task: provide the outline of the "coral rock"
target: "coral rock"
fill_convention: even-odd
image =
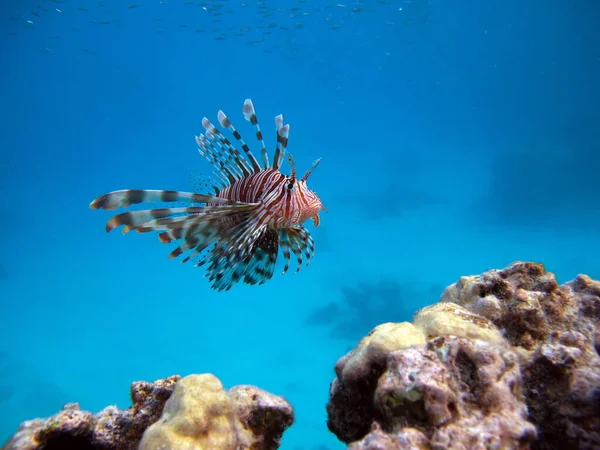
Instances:
[[[481,339],[492,342],[502,342],[504,339],[501,333],[494,325],[491,321],[456,304],[452,303],[439,303],[419,310],[413,319],[413,324],[424,332],[428,338],[451,335],[475,339]]]
[[[12,438],[3,446],[1,450],[43,450],[58,450],[74,448],[101,450],[136,450],[143,432],[149,424],[155,421],[161,414],[164,404],[171,394],[180,376],[173,376],[166,379],[158,380],[153,383],[141,382],[134,382],[131,387],[133,406],[122,411],[111,405],[97,414],[80,410],[77,403],[65,405],[63,410],[48,418],[24,422]]]
[[[228,391],[229,395],[233,402],[235,414],[237,418],[236,424],[236,431],[242,448],[255,449],[274,449],[279,447],[281,437],[284,431],[293,423],[294,415],[292,408],[283,398],[271,394],[253,386],[240,385],[232,388]]]
[[[339,379],[333,381],[329,394],[339,400],[328,403],[328,428],[346,442],[352,441],[368,432],[371,426],[372,419],[375,413],[373,404],[372,393],[378,377],[382,374],[385,367],[387,355],[392,351],[409,347],[414,344],[419,345],[424,345],[426,341],[423,332],[409,323],[388,323],[377,326],[371,333],[361,340],[357,347],[337,362],[335,369]],[[339,409],[337,405],[344,405]]]
[[[223,391],[221,384],[213,375],[193,375],[185,378],[174,376],[151,383],[135,382],[131,387],[132,407],[123,410],[110,406],[96,414],[80,410],[78,404],[67,404],[61,411],[49,418],[23,422],[13,437],[3,446],[1,450],[58,450],[79,449],[102,450],[126,450],[162,448],[155,443],[166,443],[171,450],[199,448],[224,449],[277,449],[282,434],[293,421],[293,409],[283,398],[275,396],[251,386],[237,386],[227,392]]]
[[[293,421],[293,411],[290,405],[283,399],[251,386],[237,386],[226,392],[218,379],[210,374],[188,376],[179,381],[171,398],[166,402],[163,413],[159,420],[147,429],[140,443],[139,450],[179,449],[188,450],[219,449],[223,450],[270,449],[278,448],[282,434]]]
[[[371,392],[361,391],[360,398],[365,402],[364,409],[373,401],[374,407],[368,420],[377,423],[388,437],[381,437],[382,430],[363,435],[365,427],[353,421],[342,421],[346,417],[338,411],[357,410],[353,404],[355,393],[347,388],[343,379],[336,379],[332,386],[332,395],[328,408],[330,412],[337,411],[338,415],[330,415],[330,427],[342,440],[355,441],[349,448],[395,448],[516,449],[525,448],[536,436],[536,429],[527,419],[517,355],[507,348],[481,340],[453,337],[431,339],[428,344],[390,352],[383,372],[376,371],[369,385]]]
[[[356,349],[349,353],[345,359],[336,365],[336,372],[341,375],[348,381],[350,377],[362,378],[366,372],[371,371],[371,366],[384,364],[388,353],[392,351],[409,347],[414,344],[425,344],[425,337],[422,331],[409,323],[386,323],[376,327],[373,331],[360,341]]]
[[[356,441],[348,446],[348,450],[430,450],[429,439],[422,433],[416,429],[405,427],[399,432],[392,435],[384,432],[378,424],[374,423],[370,432],[367,436],[360,441]]]
[[[138,450],[179,449],[187,449],[192,450],[208,448],[223,449],[234,449],[237,441],[234,432],[234,414],[232,404],[221,383],[215,376],[208,375],[189,375],[178,382],[173,394],[166,403],[161,418],[145,431]]]
[[[412,325],[426,338],[426,344],[406,339],[371,355],[365,342],[338,361],[327,407],[329,429],[353,449],[405,448],[462,449],[531,449],[600,448],[600,283],[582,275],[561,286],[540,264],[518,262],[502,270],[493,270],[478,276],[461,277],[458,282],[445,289],[440,302],[417,312]],[[385,324],[388,329],[401,325],[406,329],[409,324]]]
[[[441,301],[450,300],[488,318],[500,329],[519,354],[530,418],[538,426],[539,438],[532,448],[600,448],[600,358],[598,350],[598,334],[600,330],[600,283],[585,275],[579,275],[572,281],[559,286],[554,275],[546,271],[541,264],[518,262],[502,270],[494,270],[475,277],[464,277],[457,283],[447,288]],[[482,304],[498,304],[497,311],[478,307]]]

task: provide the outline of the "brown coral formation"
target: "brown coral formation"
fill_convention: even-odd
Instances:
[[[37,419],[24,422],[12,438],[3,446],[1,450],[51,450],[74,449],[107,450],[135,450],[147,426],[156,421],[161,413],[165,403],[172,393],[175,385],[181,377],[173,376],[153,383],[135,382],[131,385],[131,395],[133,406],[122,411],[111,405],[97,414],[80,410],[77,403],[65,405],[64,409],[47,419]]]
[[[554,275],[545,271],[541,264],[517,263],[503,270],[487,272],[478,277],[463,277],[454,285],[447,288],[442,297],[442,301],[453,301],[488,318],[500,329],[519,354],[530,418],[537,427],[541,438],[532,448],[600,448],[600,356],[597,342],[600,329],[600,283],[580,274],[572,281],[559,286]]]
[[[416,312],[412,323],[386,323],[378,326],[359,342],[356,348],[338,360],[327,406],[329,429],[352,450],[414,449],[421,450],[600,449],[600,283],[582,275],[561,286],[540,264],[515,263],[504,270],[492,270],[481,275],[463,277],[444,291],[440,302]],[[70,404],[50,418],[26,421],[1,450],[49,450],[62,449],[119,450],[200,449],[253,450],[278,448],[282,434],[294,422],[293,408],[283,399],[251,386],[237,386],[227,391],[213,374],[175,376],[152,383],[136,382],[130,387],[133,406],[123,411],[111,406],[96,414],[80,410],[78,404]]]
[[[177,449],[253,450],[278,448],[282,433],[293,423],[293,409],[283,398],[268,393],[252,386],[237,386],[226,392],[217,378],[209,374],[184,377],[174,376],[153,383],[136,382],[130,387],[133,406],[123,411],[111,406],[96,414],[80,410],[77,404],[66,405],[62,411],[47,419],[38,419],[24,422],[14,436],[3,446],[1,450],[64,450],[73,449],[106,450],[151,450],[160,448]]]
[[[354,449],[406,448],[417,449],[533,449],[600,448],[600,283],[582,275],[562,286],[540,264],[516,263],[503,270],[494,270],[478,276],[464,277],[446,289],[439,303],[419,311],[411,324],[386,324],[375,329],[352,351],[338,361],[327,407],[329,429]],[[410,337],[398,340],[398,327],[407,330],[412,326]]]

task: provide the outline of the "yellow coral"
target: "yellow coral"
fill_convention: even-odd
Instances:
[[[371,331],[367,336],[362,339],[352,353],[344,368],[344,373],[351,373],[357,370],[358,366],[367,366],[371,363],[387,356],[387,354],[393,351],[409,348],[413,345],[425,345],[426,340],[424,334],[412,324],[407,322],[401,323],[385,323],[378,326]]]
[[[190,375],[179,380],[172,395],[166,403],[161,418],[145,431],[138,450],[236,450],[237,446],[234,424],[235,417],[232,401],[224,390],[220,381],[212,374]]]
[[[500,331],[488,319],[473,313],[458,305],[450,302],[441,302],[428,307],[423,308],[416,313],[413,319],[413,323],[416,327],[421,328],[428,337],[449,336],[451,335],[459,337],[484,340],[490,342],[502,342],[504,339]]]

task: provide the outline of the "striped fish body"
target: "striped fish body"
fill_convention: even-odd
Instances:
[[[182,262],[198,259],[196,266],[206,266],[206,273],[214,290],[227,290],[240,281],[251,285],[262,284],[272,278],[280,248],[285,258],[284,274],[288,270],[292,253],[296,256],[299,272],[305,257],[307,266],[314,253],[314,244],[311,235],[303,225],[310,218],[316,227],[320,224],[319,214],[324,208],[318,196],[307,187],[307,179],[318,164],[318,159],[302,178],[297,178],[293,158],[288,154],[291,174],[286,176],[279,170],[286,152],[289,125],[283,125],[282,115],[275,117],[277,132],[277,147],[271,165],[264,143],[252,101],[246,100],[243,110],[245,118],[255,126],[257,138],[262,145],[262,165],[258,161],[233,125],[221,110],[218,115],[221,126],[230,129],[241,147],[242,153],[205,117],[202,122],[206,133],[196,137],[200,152],[214,167],[217,179],[213,180],[213,194],[206,194],[161,190],[124,190],[111,192],[95,199],[89,206],[93,209],[111,210],[136,204],[158,202],[182,202],[190,204],[184,207],[147,209],[122,213],[111,218],[106,225],[107,232],[122,225],[124,233],[134,230],[143,233],[158,230],[160,241],[164,243],[179,241],[179,245],[170,254],[171,259],[186,254]]]
[[[285,228],[304,223],[307,219],[312,218],[315,225],[319,225],[319,212],[323,207],[318,197],[307,188],[305,180],[296,181],[297,184],[290,187],[290,179],[275,169],[266,169],[249,175],[236,181],[231,185],[218,192],[216,196],[226,199],[248,203],[261,202],[261,206],[258,216],[261,220],[264,212],[264,223],[270,227]]]

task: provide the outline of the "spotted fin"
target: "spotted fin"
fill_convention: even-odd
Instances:
[[[295,227],[284,228],[279,231],[280,243],[285,261],[285,265],[282,273],[285,274],[289,269],[291,253],[295,254],[297,261],[297,267],[296,272],[299,272],[303,264],[304,256],[306,257],[306,266],[308,266],[312,257],[314,254],[314,242],[312,237],[307,229],[301,226],[293,226]]]
[[[201,266],[208,262],[215,262],[229,266],[235,262],[243,259],[248,255],[259,232],[255,231],[260,227],[256,220],[256,206],[249,204],[246,208],[226,207],[217,207],[222,211],[215,211],[194,217],[182,227],[178,227],[160,234],[159,237],[162,242],[170,242],[175,240],[182,239],[182,243],[170,253],[169,257],[174,258],[180,256],[189,251],[188,255],[183,258],[182,263],[188,262],[213,244],[215,245],[211,252],[203,257],[197,266]]]
[[[236,283],[243,279],[244,283],[252,285],[264,283],[272,278],[278,253],[278,234],[274,229],[262,228],[258,237],[254,240],[252,245],[244,255],[239,257],[231,253],[231,246],[226,244],[221,247],[218,243],[210,257],[199,265],[209,262],[207,270],[207,275],[212,283],[212,287],[217,290],[229,290]]]
[[[197,267],[209,262],[211,268],[208,274],[214,282],[212,287],[218,290],[228,289],[241,278],[254,272],[261,272],[260,267],[271,264],[272,257],[265,257],[267,244],[259,239],[265,234],[266,225],[261,225],[257,219],[261,204],[237,202],[209,196],[200,196],[195,194],[179,193],[178,200],[185,199],[208,204],[204,206],[150,209],[121,213],[111,218],[106,225],[107,232],[122,225],[124,233],[135,230],[141,233],[160,231],[159,240],[164,243],[181,240],[178,246],[169,255],[170,259],[189,253],[181,262],[187,262],[214,244],[212,251],[203,257]],[[158,191],[138,191],[132,196],[130,191],[117,191],[95,199],[90,206],[95,209],[114,209],[120,205],[140,203],[146,199],[150,201],[163,201],[165,197]],[[247,267],[240,265],[245,260]]]
[[[251,285],[258,284],[263,284],[267,281],[272,278],[277,258],[279,248],[278,241],[278,233],[273,229],[268,229],[255,244],[252,254],[252,259],[248,261],[248,265],[244,272],[244,282]]]

